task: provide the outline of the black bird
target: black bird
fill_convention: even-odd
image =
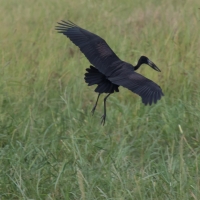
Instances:
[[[103,93],[108,93],[104,100],[104,114],[101,123],[104,125],[106,117],[106,101],[110,94],[115,92],[119,92],[118,86],[123,86],[142,97],[142,101],[145,105],[155,103],[164,95],[161,89],[157,84],[141,75],[135,72],[142,64],[146,64],[155,70],[160,72],[160,69],[151,61],[145,56],[141,56],[136,66],[130,64],[119,59],[118,57],[101,37],[82,28],[70,21],[63,21],[58,22],[59,26],[55,26],[59,33],[62,33],[68,37],[75,45],[79,47],[81,51],[86,57],[90,62],[93,65],[86,69],[87,73],[85,73],[85,82],[90,86],[96,84],[98,85],[95,90],[95,92],[99,93],[95,104],[91,112],[94,113],[98,102],[99,96]]]

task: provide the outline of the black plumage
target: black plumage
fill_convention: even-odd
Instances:
[[[110,94],[115,92],[119,92],[118,86],[122,86],[141,96],[142,101],[145,105],[155,103],[164,95],[161,89],[157,84],[141,75],[135,72],[142,64],[147,64],[155,70],[160,71],[158,67],[151,61],[145,56],[141,56],[136,66],[130,64],[119,59],[118,57],[107,44],[104,39],[78,26],[70,21],[60,21],[56,27],[59,33],[62,33],[68,37],[75,45],[79,47],[81,51],[86,57],[90,62],[93,65],[86,69],[85,78],[86,83],[90,86],[96,84],[97,86],[95,92],[99,93],[94,107],[92,111],[94,113],[95,109],[97,105],[100,94],[105,93],[109,93],[104,99],[104,114],[102,117],[102,123],[105,124],[106,114],[106,100]]]

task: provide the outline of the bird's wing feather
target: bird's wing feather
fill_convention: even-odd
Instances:
[[[129,73],[126,70],[126,72],[121,74],[117,76],[109,77],[108,79],[114,84],[122,86],[141,96],[142,100],[142,101],[145,105],[150,104],[150,106],[153,102],[155,103],[164,95],[161,89],[157,84],[141,75],[133,71]]]
[[[73,43],[79,47],[82,52],[90,62],[92,64],[102,73],[104,74],[106,73],[106,69],[107,67],[112,65],[112,63],[118,61],[119,59],[117,56],[108,45],[102,38],[82,28],[69,21],[61,21],[63,22],[58,22],[59,26],[56,26],[56,31],[57,29],[59,33],[62,33],[68,37]]]

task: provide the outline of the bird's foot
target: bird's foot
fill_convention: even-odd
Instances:
[[[101,118],[101,124],[104,126],[106,118],[106,117],[105,113]]]

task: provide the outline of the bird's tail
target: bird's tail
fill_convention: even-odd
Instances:
[[[84,78],[86,83],[88,83],[88,87],[89,86],[97,84],[98,85],[96,89],[95,88],[95,92],[100,93],[113,93],[114,91],[119,92],[118,87],[119,86],[115,85],[108,80],[105,75],[104,75],[95,68],[96,67],[90,66],[91,67],[86,69],[87,73],[85,73],[85,78]]]
[[[84,78],[86,83],[88,83],[88,87],[89,86],[96,84],[99,84],[103,81],[105,80],[105,76],[96,69],[95,67],[91,66],[89,66],[91,67],[86,69],[86,71],[89,73],[85,73],[85,78]]]

